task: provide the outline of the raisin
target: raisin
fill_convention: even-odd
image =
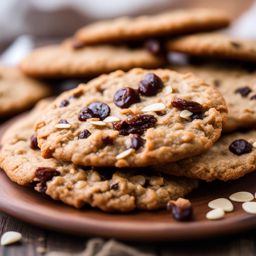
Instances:
[[[192,101],[185,100],[180,98],[177,98],[172,101],[172,106],[177,108],[181,110],[188,110],[192,112],[193,113],[198,113],[203,112],[203,106],[200,104],[196,102]]]
[[[131,143],[130,148],[132,148],[136,150],[137,150],[144,144],[145,140],[141,138],[138,134],[134,134],[131,138]]]
[[[180,198],[175,201],[172,200],[167,203],[167,210],[171,211],[173,218],[179,221],[186,221],[191,219],[193,215],[193,211],[192,206],[190,201],[182,198]]]
[[[137,90],[133,89],[129,87],[125,87],[127,88],[122,88],[117,91],[116,92],[114,96],[113,102],[114,100],[115,105],[121,108],[127,108],[131,106],[132,104],[140,102],[140,97]]]
[[[240,43],[233,41],[231,41],[230,44],[235,48],[241,48],[242,45]]]
[[[146,130],[156,125],[157,119],[152,115],[136,115],[132,116],[129,116],[126,120],[122,121],[115,122],[113,123],[113,127],[116,131],[117,129],[121,135],[136,134],[141,134]]]
[[[62,124],[69,124],[69,123],[66,119],[62,119],[57,123]]]
[[[140,81],[139,88],[138,90],[141,95],[148,96],[152,96],[156,95],[159,91],[159,90],[163,88],[163,83],[161,79],[156,75],[152,73],[149,73],[145,75],[143,80]]]
[[[46,185],[47,181],[51,180],[54,176],[59,176],[60,174],[60,172],[53,168],[44,167],[40,167],[36,169],[35,176],[39,181],[39,188],[40,192],[44,193],[46,191],[47,187]]]
[[[78,117],[80,121],[87,121],[85,120],[89,119],[93,117],[93,112],[89,109],[86,107],[82,109],[81,108],[79,115],[79,117]]]
[[[252,96],[251,95],[250,100],[256,100],[256,94]]]
[[[38,144],[37,138],[35,134],[34,133],[31,137],[30,144],[30,148],[35,150],[39,149]]]
[[[242,87],[235,90],[235,93],[238,94],[238,93],[243,97],[247,97],[250,92],[252,92],[251,88],[247,86],[243,87]]]
[[[70,102],[68,101],[70,100],[65,99],[63,100],[62,100],[59,106],[60,107],[64,107],[68,106]]]
[[[119,184],[117,183],[112,184],[110,185],[110,189],[117,190],[119,189]]]
[[[111,111],[109,106],[107,104],[99,102],[93,102],[95,103],[91,103],[88,107],[89,111],[90,109],[93,114],[93,117],[98,118],[101,120],[102,120],[108,116],[109,116],[110,112]]]
[[[253,147],[252,144],[247,141],[243,139],[239,139],[234,141],[230,144],[229,149],[233,154],[240,155],[244,154],[249,153],[251,152]]]
[[[204,119],[205,116],[204,113],[194,113],[189,117],[193,120],[198,119],[202,119],[200,120]]]
[[[86,128],[85,130],[81,131],[78,136],[79,139],[84,139],[88,138],[91,134]]]
[[[221,83],[221,80],[217,79],[216,78],[213,82],[214,86],[216,87],[220,87]]]
[[[103,144],[108,145],[114,144],[113,143],[113,138],[109,137],[111,136],[105,136],[107,137],[103,137],[102,140]]]
[[[159,40],[154,39],[150,39],[145,42],[144,46],[151,54],[155,55],[159,55],[163,52],[162,45]]]

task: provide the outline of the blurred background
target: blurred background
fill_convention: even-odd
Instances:
[[[80,27],[93,21],[127,15],[132,16],[154,13],[169,9],[200,7],[213,7],[228,10],[230,14],[235,20],[234,25],[226,32],[246,38],[256,38],[256,29],[254,24],[256,24],[256,2],[252,0],[169,0],[109,0],[105,1],[101,0],[28,0],[24,1],[18,0],[0,1],[0,62],[9,65],[14,65],[34,47],[60,41],[64,38],[70,36]]]

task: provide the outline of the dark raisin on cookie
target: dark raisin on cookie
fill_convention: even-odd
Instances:
[[[161,42],[159,40],[155,39],[147,39],[149,40],[145,41],[144,46],[151,54],[155,55],[159,55],[163,53],[163,46]]]
[[[118,183],[114,183],[110,185],[110,189],[114,190],[118,190],[119,188],[119,184]]]
[[[213,82],[214,86],[218,88],[218,86],[219,88],[221,84],[221,80],[217,79],[216,78]]]
[[[47,188],[46,183],[50,180],[55,176],[59,176],[60,174],[60,172],[53,168],[44,167],[40,167],[36,169],[35,176],[36,178],[39,182],[39,184],[38,184],[40,192],[45,193]]]
[[[252,96],[251,95],[250,100],[256,100],[256,94]]]
[[[193,210],[192,205],[190,201],[183,198],[179,198],[175,201],[172,200],[167,203],[167,210],[169,210],[172,214],[173,218],[179,221],[187,221],[192,219],[193,214]]]
[[[250,92],[252,92],[251,88],[247,86],[245,86],[243,87],[237,88],[235,91],[236,94],[239,94],[243,97],[247,97]]]
[[[107,104],[100,102],[93,102],[95,103],[91,103],[88,107],[92,112],[93,113],[93,117],[98,118],[101,120],[105,119],[108,115],[109,117],[110,112],[111,112],[110,108]]]
[[[113,123],[113,127],[116,131],[117,129],[121,135],[136,134],[143,134],[144,131],[150,128],[155,126],[157,122],[157,119],[152,115],[132,115],[134,116],[129,116],[126,120],[115,122]]]
[[[234,141],[229,145],[229,149],[233,154],[240,155],[244,154],[249,153],[251,152],[253,147],[252,144],[247,141],[243,139],[239,139]]]
[[[203,113],[194,113],[189,117],[193,120],[199,119],[202,120],[205,118],[205,114]]]
[[[60,119],[58,123],[61,124],[69,124],[69,122],[65,119],[61,119],[61,121]]]
[[[180,98],[177,98],[172,101],[172,106],[179,109],[180,110],[188,110],[192,112],[193,113],[202,113],[203,111],[203,106],[199,103],[192,101],[185,100]]]
[[[102,140],[103,144],[108,145],[114,144],[113,143],[113,138],[110,137],[110,136],[106,136],[102,138]]]
[[[62,100],[59,106],[60,107],[65,107],[69,105],[70,104],[69,100],[65,99],[63,100]]]
[[[93,118],[93,113],[89,108],[85,107],[86,108],[81,109],[79,113],[78,119],[81,121],[86,121],[88,119]]]
[[[234,48],[238,48],[237,49],[242,47],[241,43],[239,43],[235,41],[230,41],[230,43]]]
[[[89,132],[86,128],[85,130],[81,131],[78,136],[78,139],[85,139],[87,138],[91,135],[90,130]]]
[[[115,105],[121,108],[127,108],[131,106],[133,104],[140,102],[140,97],[137,90],[134,89],[129,87],[124,87],[126,88],[122,88],[116,91],[113,101],[114,101]]]
[[[140,135],[136,134],[134,134],[131,138],[130,144],[130,148],[132,148],[136,150],[137,150],[143,145],[145,141]]]
[[[153,96],[157,94],[163,87],[163,83],[161,79],[156,75],[153,73],[149,73],[144,76],[143,80],[141,80],[139,84],[139,88],[138,90],[141,95],[148,96]]]
[[[30,144],[30,148],[35,150],[39,149],[38,144],[37,138],[35,134],[34,133],[31,137]]]

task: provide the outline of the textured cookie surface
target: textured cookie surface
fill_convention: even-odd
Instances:
[[[48,46],[34,50],[21,62],[20,66],[23,72],[29,76],[38,77],[89,77],[104,73],[107,73],[119,69],[124,70],[128,70],[135,67],[154,68],[159,67],[164,61],[159,57],[154,56],[145,49],[139,48],[128,48],[124,46],[119,46],[103,45],[92,47],[84,47],[76,49],[73,48],[71,40],[68,40],[60,45],[56,45]]]
[[[44,84],[40,82],[26,77],[21,73],[17,69],[8,67],[0,67],[0,117],[1,117],[16,113],[26,109],[30,107],[34,104],[40,99],[49,95],[51,91]]]
[[[76,164],[87,166],[98,166],[135,167],[176,161],[194,155],[199,154],[206,150],[219,138],[222,128],[222,123],[226,116],[226,106],[222,97],[216,89],[208,85],[202,80],[190,74],[184,75],[166,69],[152,70],[134,69],[126,73],[119,71],[95,79],[85,85],[81,85],[77,88],[58,97],[45,114],[36,124],[38,141],[43,157],[53,157],[60,160],[71,161]]]
[[[67,204],[78,208],[88,204],[106,211],[119,211],[123,212],[133,210],[137,208],[145,210],[151,210],[160,208],[164,208],[169,200],[184,196],[197,186],[198,181],[190,179],[173,177],[159,174],[153,170],[149,173],[144,170],[139,171],[131,170],[118,171],[114,168],[107,170],[95,170],[91,168],[83,169],[71,164],[58,161],[54,159],[43,159],[34,141],[34,149],[31,148],[31,136],[34,134],[33,127],[34,122],[46,107],[47,102],[43,102],[31,113],[19,120],[11,126],[5,134],[1,142],[2,146],[0,153],[0,164],[11,180],[21,185],[35,184],[35,190],[45,193],[54,199],[62,201]]]
[[[226,135],[220,138],[218,142],[204,154],[171,164],[162,166],[157,168],[159,171],[180,176],[184,176],[194,178],[203,179],[201,180],[211,181],[216,179],[225,181],[237,179],[243,176],[248,173],[252,172],[256,170],[256,148],[251,145],[256,142],[256,130],[253,130],[246,133],[240,133],[238,132]],[[240,155],[238,155],[230,151],[229,148],[233,142],[241,139],[246,141],[251,144],[245,146],[243,142],[233,144],[238,148],[235,149],[239,151],[240,146],[240,151],[244,150],[247,152]]]
[[[244,40],[233,38],[229,36],[221,34],[210,33],[200,34],[181,37],[177,39],[171,40],[167,43],[167,49],[171,51],[175,51],[192,55],[199,56],[206,56],[215,58],[228,59],[240,60],[245,61],[251,61],[256,62],[256,47],[255,40]]]
[[[87,44],[94,44],[117,41],[140,39],[165,35],[169,36],[173,35],[182,34],[195,31],[204,31],[226,27],[230,21],[229,16],[221,10],[209,9],[189,9],[185,10],[181,10],[171,11],[152,16],[142,16],[134,18],[127,17],[118,19],[99,22],[88,25],[81,29],[76,34],[76,38]]]
[[[228,117],[225,123],[223,128],[225,132],[233,131],[239,128],[243,128],[256,127],[256,71],[252,72],[241,68],[235,67],[220,66],[214,65],[205,66],[198,65],[200,66],[177,66],[173,68],[179,72],[192,72],[197,76],[203,79],[211,85],[216,87],[222,94],[227,104],[228,108]]]

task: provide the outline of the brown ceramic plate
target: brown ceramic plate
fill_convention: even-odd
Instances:
[[[194,220],[192,221],[183,223],[174,221],[169,213],[165,210],[161,211],[147,212],[138,211],[127,214],[114,214],[104,213],[96,209],[87,208],[79,210],[73,208],[52,200],[28,188],[16,185],[7,178],[4,172],[0,172],[0,210],[15,217],[30,223],[46,228],[79,235],[91,236],[112,237],[120,239],[135,240],[175,240],[196,239],[222,235],[231,233],[235,233],[252,228],[256,228],[256,216],[245,213],[242,209],[240,203],[234,203],[235,207],[234,212],[226,214],[224,219],[216,221],[209,221],[205,219],[205,215],[209,209],[207,205],[210,200],[220,197],[226,197],[235,192],[243,190],[255,193],[256,174],[249,175],[237,181],[224,183],[218,182],[207,184],[202,183],[199,189],[190,196],[194,210]],[[0,129],[0,135],[10,125],[10,121]],[[12,122],[18,119],[17,118],[11,121]]]

